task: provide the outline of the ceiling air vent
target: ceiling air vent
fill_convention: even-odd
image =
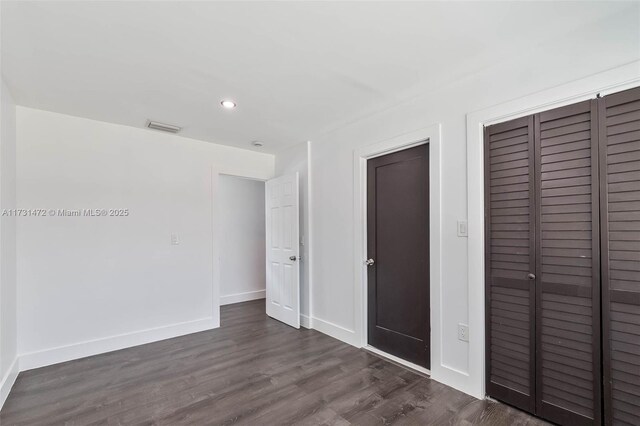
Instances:
[[[167,132],[172,133],[178,133],[181,129],[181,127],[176,126],[162,123],[149,120],[147,123],[147,127],[151,129]]]

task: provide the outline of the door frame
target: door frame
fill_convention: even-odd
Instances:
[[[484,165],[484,126],[495,124],[582,101],[595,98],[598,94],[603,96],[640,85],[640,60],[631,63],[563,85],[468,114],[466,118],[467,128],[467,186],[468,230],[468,276],[469,324],[475,325],[469,334],[469,358],[468,381],[464,388],[467,393],[481,399],[486,397],[485,371],[486,367],[485,316],[485,276]],[[482,303],[470,303],[478,300]]]
[[[354,254],[354,270],[355,294],[354,319],[356,340],[355,344],[425,374],[430,374],[434,379],[444,381],[443,377],[441,361],[441,297],[440,263],[441,243],[441,181],[440,174],[441,152],[441,124],[433,125],[355,150],[353,155],[354,167],[354,190],[353,227],[355,235]],[[430,197],[429,201],[430,257],[430,313],[431,329],[430,333],[431,371],[379,350],[368,345],[367,319],[367,293],[368,281],[367,266],[363,263],[367,256],[367,160],[424,144],[429,144],[429,185]]]

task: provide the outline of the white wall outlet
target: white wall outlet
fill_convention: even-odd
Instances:
[[[458,221],[457,224],[457,235],[460,237],[468,237],[468,226],[467,221]]]
[[[179,238],[177,234],[171,234],[171,245],[179,245]]]
[[[468,325],[460,323],[458,325],[458,340],[468,342],[469,340],[469,332]]]

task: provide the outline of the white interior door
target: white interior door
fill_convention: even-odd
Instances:
[[[299,192],[298,173],[275,178],[266,182],[266,311],[268,316],[283,322],[296,328],[300,328],[300,305],[299,228]]]

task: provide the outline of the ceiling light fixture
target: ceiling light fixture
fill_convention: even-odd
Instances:
[[[224,108],[231,109],[236,107],[236,103],[234,101],[230,100],[224,100],[220,102],[222,103],[221,104]]]

